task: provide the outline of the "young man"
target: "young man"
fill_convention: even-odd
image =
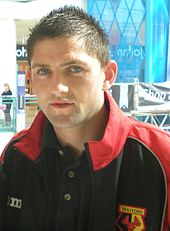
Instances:
[[[109,59],[108,39],[96,21],[81,10],[74,7],[64,7],[53,11],[45,17],[32,29],[28,42],[28,55],[32,76],[32,84],[41,109],[30,128],[16,134],[6,147],[2,155],[2,168],[0,178],[0,207],[1,211],[0,224],[0,230],[9,231],[13,230],[22,231],[99,231],[128,230],[168,231],[170,226],[170,206],[168,198],[170,194],[170,135],[155,127],[128,117],[121,111],[107,91],[115,79],[117,68],[117,64]]]

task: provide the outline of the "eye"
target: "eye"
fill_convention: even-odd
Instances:
[[[44,67],[41,67],[43,68],[38,69],[37,73],[40,75],[45,76],[43,75],[47,75],[51,72],[50,71],[48,68]]]
[[[73,73],[79,73],[83,71],[83,69],[79,66],[76,65],[69,67],[69,71]]]

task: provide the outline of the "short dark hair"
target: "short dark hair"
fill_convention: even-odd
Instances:
[[[52,10],[48,15],[44,17],[30,30],[30,34],[27,43],[28,60],[30,64],[34,51],[34,47],[37,42],[42,40],[46,38],[62,38],[77,37],[78,39],[82,39],[84,48],[87,53],[97,58],[101,64],[102,68],[106,64],[109,59],[109,52],[108,39],[104,31],[94,17],[90,16],[78,7],[72,6],[65,6],[60,8]]]

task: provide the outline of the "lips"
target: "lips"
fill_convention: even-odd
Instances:
[[[52,102],[51,105],[52,106],[58,108],[66,108],[73,105],[73,103],[72,102],[58,101],[54,101],[56,102]]]

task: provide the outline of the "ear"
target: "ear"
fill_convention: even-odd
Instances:
[[[112,60],[108,62],[105,67],[105,79],[103,83],[103,90],[107,90],[111,87],[114,82],[116,78],[118,68],[116,62]]]

